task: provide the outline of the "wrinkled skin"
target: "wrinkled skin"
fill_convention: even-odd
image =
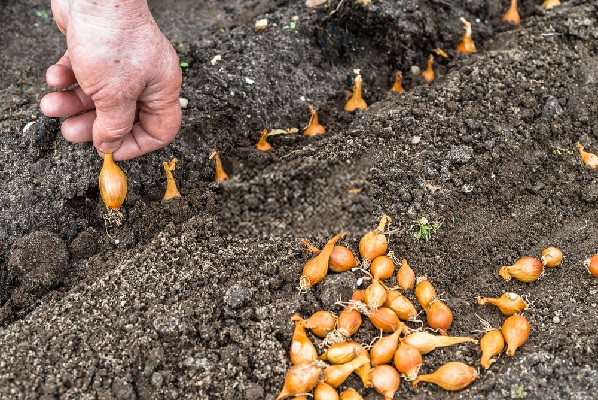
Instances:
[[[130,159],[163,147],[173,141],[180,127],[181,113],[179,99],[182,77],[176,53],[153,19],[145,0],[52,0],[52,10],[55,21],[67,39],[67,50],[62,58],[48,69],[46,76],[47,83],[57,89],[66,89],[77,82],[78,86],[48,94],[41,101],[40,106],[44,114],[51,117],[71,117],[64,121],[61,128],[63,136],[70,141],[78,143],[92,141],[100,155],[113,152],[116,160]]]

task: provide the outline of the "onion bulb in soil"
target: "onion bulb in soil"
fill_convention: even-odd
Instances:
[[[585,261],[585,264],[588,270],[593,276],[598,278],[598,254],[596,254]]]
[[[436,292],[432,284],[428,281],[426,276],[422,276],[417,278],[416,282],[417,282],[415,289],[415,295],[418,301],[424,310],[425,311],[433,300],[437,298]]]
[[[504,266],[500,269],[499,273],[506,281],[510,281],[512,277],[526,283],[534,281],[543,275],[544,271],[544,267],[540,261],[532,257],[524,256],[517,261],[512,265],[508,266]]]
[[[403,339],[403,343],[406,343],[414,347],[423,355],[424,355],[432,351],[436,348],[449,346],[457,344],[471,342],[477,344],[478,341],[470,337],[456,337],[436,335],[424,331],[412,333]]]
[[[502,313],[507,316],[520,313],[526,309],[527,305],[521,296],[515,293],[505,292],[498,298],[485,298],[478,296],[477,299],[478,304],[483,305],[487,303],[497,306]]]
[[[384,396],[386,400],[392,400],[400,384],[400,376],[396,369],[388,365],[380,365],[371,369],[369,375],[372,387],[376,389],[376,391]]]
[[[500,330],[496,329],[492,329],[487,332],[483,336],[480,341],[480,347],[482,351],[481,362],[481,366],[486,369],[490,368],[491,364],[493,364],[497,359],[491,358],[501,353],[504,349],[505,343],[503,336]]]
[[[360,350],[360,346],[355,342],[343,342],[341,343],[337,343],[330,345],[324,354],[319,359],[327,361],[331,364],[344,364],[353,360],[357,355]]]
[[[215,160],[215,180],[216,182],[220,182],[228,179],[228,174],[224,171],[221,160],[218,153],[215,149],[212,149],[211,156],[210,154],[210,159],[214,158]]]
[[[415,276],[414,272],[405,259],[401,260],[401,266],[398,271],[396,277],[397,283],[401,289],[406,290],[413,290],[415,283]]]
[[[352,388],[349,388],[342,392],[340,396],[340,400],[363,400],[363,398],[356,390]]]
[[[359,344],[357,352],[358,356],[363,356],[368,358],[368,362],[363,364],[354,371],[356,375],[360,377],[365,388],[371,387],[370,376],[369,378],[369,373],[371,369],[371,362],[369,362],[369,354],[367,350],[363,346]]]
[[[349,271],[353,268],[357,267],[359,263],[353,254],[351,250],[344,246],[339,246],[335,245],[329,259],[329,269],[332,271],[337,273]],[[312,245],[305,239],[300,240],[307,246],[307,250],[317,255],[321,253],[321,251]]]
[[[163,201],[167,201],[173,198],[180,198],[181,196],[180,192],[179,192],[175,181],[173,175],[173,171],[175,170],[178,159],[174,158],[169,162],[163,162],[163,167],[165,171],[167,180],[167,185],[165,193],[163,197]]]
[[[541,258],[541,262],[543,266],[550,267],[555,267],[561,264],[563,255],[559,249],[555,247],[550,247],[543,250]]]
[[[320,379],[321,369],[318,362],[312,362],[294,366],[288,371],[283,388],[281,392],[275,400],[282,400],[298,394],[308,393],[314,388]]]
[[[325,127],[320,124],[319,125],[318,116],[316,111],[310,104],[309,108],[311,115],[310,120],[308,125],[304,131],[304,135],[309,136],[314,136],[323,134],[326,132]]]
[[[578,146],[579,153],[582,159],[583,163],[593,169],[597,168],[598,166],[598,156],[595,154],[584,151],[584,146],[582,146],[578,141],[576,144],[577,148]]]
[[[344,108],[345,111],[351,112],[357,109],[363,110],[367,108],[367,104],[362,98],[362,79],[361,75],[356,75],[355,80],[354,89],[351,97],[346,104]]]
[[[372,262],[370,266],[370,272],[372,275],[374,280],[385,280],[389,278],[393,275],[395,267],[393,260],[389,257],[385,255],[382,255],[375,258]]]
[[[385,307],[381,307],[376,310],[371,312],[367,315],[370,320],[375,327],[385,332],[394,332],[398,330],[405,331],[405,333],[408,329],[403,322],[400,321],[395,312]]]
[[[386,300],[383,305],[389,308],[394,311],[397,315],[399,319],[409,321],[414,321],[417,316],[417,312],[414,306],[408,298],[404,296],[396,290],[388,290],[387,293]]]
[[[417,377],[422,364],[422,356],[418,349],[405,342],[399,343],[399,345],[395,353],[394,358],[395,367],[407,380],[412,381]]]
[[[266,151],[271,150],[271,146],[267,141],[268,134],[269,134],[267,129],[265,129],[261,132],[260,137],[258,143],[256,144],[256,148],[261,151]]]
[[[398,346],[400,338],[401,331],[398,330],[393,333],[385,337],[382,337],[373,344],[370,350],[370,358],[372,366],[375,366],[388,363],[392,360]]]
[[[388,247],[388,241],[386,236],[384,233],[386,224],[391,222],[391,218],[386,215],[383,215],[380,220],[378,227],[372,231],[364,235],[360,240],[359,247],[360,254],[363,259],[371,261],[377,257],[385,254]]]
[[[339,400],[339,395],[335,388],[324,382],[319,382],[316,386],[314,390],[314,400]]]
[[[303,327],[311,330],[313,334],[323,339],[327,335],[334,330],[336,323],[336,317],[329,311],[322,310],[315,313],[307,319],[302,321]]]
[[[297,315],[295,315],[290,319],[295,322],[295,328],[291,343],[290,356],[291,360],[294,365],[298,365],[317,360],[318,356],[317,351],[315,347],[307,336],[303,324],[303,319]]]
[[[502,328],[502,334],[507,345],[507,350],[506,352],[508,356],[513,356],[518,348],[522,346],[528,339],[530,334],[530,324],[524,316],[520,315],[512,315],[504,321]]]
[[[119,210],[125,200],[127,193],[127,180],[123,171],[114,163],[112,153],[105,153],[103,164],[99,177],[99,188],[102,200],[103,200],[106,207],[110,210]]]
[[[422,72],[422,75],[425,81],[429,83],[433,81],[435,77],[435,73],[433,69],[434,58],[433,54],[430,54],[429,57],[427,64],[427,69]]]
[[[378,279],[374,278],[371,284],[365,289],[364,296],[364,301],[368,307],[372,310],[376,310],[383,305],[386,300],[387,295],[387,291],[385,287],[380,283]]]
[[[349,375],[359,367],[364,364],[369,363],[369,359],[366,355],[362,355],[357,357],[351,361],[347,363],[338,365],[330,365],[324,369],[323,380],[328,384],[334,388],[338,387],[346,380]]]
[[[336,235],[331,239],[330,239],[322,250],[320,254],[310,260],[305,264],[300,281],[300,290],[305,290],[308,288],[313,286],[321,281],[327,275],[329,259],[332,252],[337,241],[344,237],[347,233],[341,233]]]
[[[514,24],[519,25],[520,23],[520,16],[517,9],[517,0],[511,0],[511,4],[509,9],[507,11],[503,16],[503,21],[510,22]]]
[[[561,4],[560,0],[545,0],[542,5],[542,6],[545,10],[549,10],[557,6],[560,6]]]
[[[438,299],[436,299],[430,303],[426,312],[427,316],[428,324],[431,328],[438,331],[442,335],[446,335],[448,330],[452,324],[453,319],[453,315],[451,310],[445,303]]]
[[[397,71],[395,77],[395,82],[391,90],[398,93],[403,93],[406,91],[405,90],[402,86],[402,73],[401,71]]]
[[[478,377],[478,373],[473,367],[461,362],[449,362],[440,367],[434,372],[430,374],[419,375],[413,382],[413,386],[417,386],[421,382],[428,382],[436,384],[446,390],[453,391],[464,389]]]
[[[472,32],[471,28],[471,24],[462,17],[461,16],[460,20],[464,25],[466,30],[461,42],[456,49],[458,51],[464,54],[470,54],[476,52],[476,48],[471,36]]]

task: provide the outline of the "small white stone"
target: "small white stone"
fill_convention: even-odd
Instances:
[[[256,21],[255,25],[255,29],[258,31],[262,31],[266,29],[268,22],[268,20],[266,19],[260,19]]]
[[[189,102],[188,99],[183,98],[179,98],[179,100],[181,108],[186,109],[188,105]]]
[[[560,319],[559,316],[554,316],[553,319],[553,323],[557,324],[560,323]]]
[[[417,144],[421,141],[421,137],[419,136],[413,136],[411,140],[412,145],[413,144]]]
[[[218,55],[214,56],[211,60],[211,65],[213,65],[213,66],[219,61],[223,58],[222,57],[221,55]]]
[[[417,65],[413,65],[412,67],[411,65],[411,73],[414,75],[419,75],[421,73],[421,69]]]
[[[300,99],[302,102],[305,102],[305,96],[301,96]]]
[[[251,84],[250,85],[255,83],[255,81],[253,79],[246,77],[245,80],[247,84]]]

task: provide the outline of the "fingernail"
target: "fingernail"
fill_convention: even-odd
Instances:
[[[104,142],[100,144],[99,149],[102,153],[112,153],[119,149],[122,144],[122,139],[114,142]]]

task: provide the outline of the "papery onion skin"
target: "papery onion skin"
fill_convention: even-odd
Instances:
[[[395,353],[394,360],[395,368],[409,380],[414,380],[419,372],[422,364],[422,356],[418,349],[405,342],[399,343],[399,345]]]
[[[518,348],[519,348],[528,340],[530,333],[530,324],[524,316],[515,314],[505,320],[502,327],[502,333],[507,345],[507,349],[506,354],[509,356],[513,356]]]
[[[499,273],[506,281],[510,281],[512,277],[526,283],[532,282],[542,276],[544,272],[544,267],[540,261],[532,257],[524,256],[517,261],[512,265],[508,266],[504,266],[500,269]]]
[[[392,400],[400,384],[400,376],[396,369],[388,365],[379,365],[371,370],[369,374],[372,387],[375,388],[377,392],[385,396],[385,400]]]
[[[388,247],[388,241],[386,237],[383,233],[385,229],[386,224],[391,222],[391,218],[386,215],[383,215],[377,228],[370,232],[369,232],[362,237],[359,244],[359,248],[360,254],[363,259],[371,261],[377,257],[385,254]]]
[[[446,390],[453,391],[462,390],[471,384],[478,376],[477,371],[472,367],[461,362],[450,362],[445,364],[432,373],[419,375],[413,382],[413,386],[417,386],[421,382],[427,382],[434,383]]]
[[[397,283],[401,289],[406,290],[413,290],[415,285],[415,274],[413,270],[404,258],[401,263],[401,266],[398,271],[396,277]]]
[[[505,342],[501,331],[497,329],[492,329],[484,334],[480,341],[480,347],[482,351],[481,362],[480,360],[481,366],[485,369],[489,369],[492,364],[497,361],[493,357],[499,354],[504,350]]]
[[[321,373],[321,369],[317,362],[313,362],[294,366],[288,371],[283,388],[276,400],[282,400],[298,394],[307,393],[313,389],[319,381]]]
[[[123,204],[127,194],[127,180],[123,171],[114,163],[112,153],[105,153],[103,164],[99,177],[99,188],[101,197],[106,207],[111,210],[119,210],[122,205]]]
[[[549,247],[542,252],[541,261],[544,266],[549,267],[555,267],[561,264],[563,256],[561,251],[555,247]]]

